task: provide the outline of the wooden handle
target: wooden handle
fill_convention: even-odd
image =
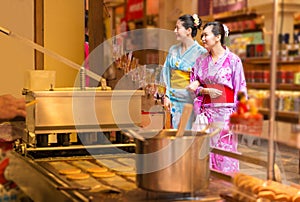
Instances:
[[[186,126],[187,123],[189,119],[193,109],[193,105],[191,104],[185,104],[184,108],[183,109],[182,114],[179,125],[178,130],[176,134],[177,137],[183,136]]]
[[[169,110],[165,110],[164,126],[164,129],[171,129],[172,127],[171,118],[171,114]]]

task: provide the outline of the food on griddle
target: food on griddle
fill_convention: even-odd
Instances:
[[[59,172],[61,174],[67,175],[72,174],[77,174],[81,173],[81,170],[77,168],[71,168],[67,169],[60,169]]]
[[[53,162],[49,162],[49,164],[53,167],[61,174],[67,175],[68,174],[76,174],[81,173],[81,170],[70,164],[66,162],[55,161]]]
[[[132,171],[130,172],[118,172],[119,175],[122,175],[128,177],[132,177],[136,176],[136,172]]]
[[[83,173],[77,173],[79,174],[74,174],[66,175],[66,178],[72,180],[79,180],[88,179],[89,178],[89,174]]]
[[[103,178],[114,177],[116,174],[114,172],[110,172],[109,171],[105,172],[100,172],[92,173],[92,176],[96,178]]]
[[[126,166],[121,166],[119,167],[115,167],[111,169],[115,171],[118,172],[131,172],[135,169],[134,168]]]
[[[92,173],[99,173],[106,172],[109,170],[107,168],[103,167],[90,167],[92,168],[87,168],[86,171]]]
[[[96,172],[106,172],[108,169],[104,167],[97,165],[89,161],[85,160],[79,160],[81,161],[76,161],[72,162],[72,164],[78,167],[87,172],[93,173]]]
[[[136,170],[134,168],[130,167],[115,167],[117,168],[112,169],[120,175],[127,176],[135,176],[136,174]]]

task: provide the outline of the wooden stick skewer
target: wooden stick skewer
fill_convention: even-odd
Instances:
[[[32,106],[33,105],[37,103],[37,100],[33,100],[33,101],[26,103],[26,107]]]

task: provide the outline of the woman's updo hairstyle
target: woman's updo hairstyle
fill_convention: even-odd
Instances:
[[[215,22],[209,22],[204,25],[203,29],[204,29],[209,26],[212,26],[212,33],[216,36],[221,35],[221,39],[220,41],[223,46],[225,43],[225,37],[228,37],[229,33],[229,30],[227,26],[217,21],[213,21]]]
[[[199,18],[197,14],[192,14],[194,15],[185,14],[187,15],[183,15],[178,18],[182,23],[183,27],[185,27],[185,29],[191,28],[192,30],[191,36],[194,37],[198,34],[197,33],[198,29],[200,29],[202,24],[202,20]]]

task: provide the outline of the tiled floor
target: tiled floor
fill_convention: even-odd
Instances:
[[[292,148],[282,144],[275,144],[275,162],[279,167],[282,183],[287,184],[295,183],[296,184],[300,184],[299,163],[299,149]],[[255,142],[247,144],[247,142],[242,140],[242,138],[240,138],[239,148],[239,152],[246,156],[254,157],[263,160],[267,162],[268,156],[268,143],[265,139],[260,142]],[[267,168],[257,165],[245,162],[240,161],[240,171],[243,173],[263,179],[267,179]]]

